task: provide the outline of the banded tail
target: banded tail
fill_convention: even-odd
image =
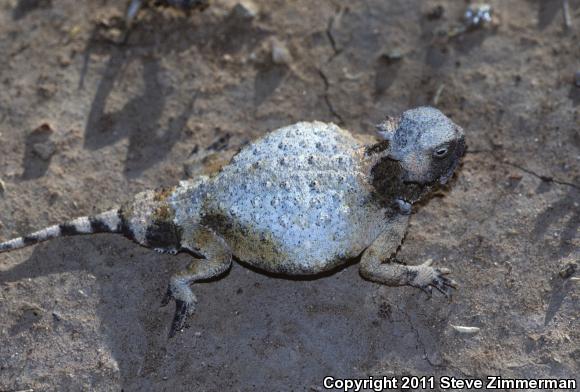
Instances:
[[[61,224],[51,226],[28,235],[0,243],[0,253],[9,251],[29,246],[51,239],[63,236],[67,236],[81,234],[104,233],[119,233],[123,232],[123,222],[118,209],[114,210],[110,210],[94,216],[80,217]]]

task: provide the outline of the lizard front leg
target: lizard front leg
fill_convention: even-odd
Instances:
[[[186,269],[172,276],[165,296],[161,305],[167,305],[171,299],[175,300],[176,306],[174,318],[170,330],[169,337],[173,337],[176,332],[183,329],[186,318],[193,313],[197,300],[190,287],[191,283],[220,276],[230,268],[232,259],[232,254],[230,249],[223,239],[211,230],[205,227],[196,225],[191,227],[185,227],[182,234],[181,248],[199,258],[192,261]]]
[[[455,287],[456,283],[445,276],[451,272],[446,268],[436,268],[431,266],[431,259],[420,265],[405,265],[394,262],[396,253],[404,238],[408,224],[409,216],[398,214],[389,224],[387,229],[380,234],[377,238],[364,252],[361,258],[360,273],[366,279],[379,283],[391,286],[399,286],[408,285],[419,288],[431,296],[433,287],[448,297],[450,293],[450,288]]]

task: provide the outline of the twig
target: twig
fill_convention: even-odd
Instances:
[[[444,83],[443,85],[442,83],[437,89],[434,96],[432,101],[434,106],[438,106],[437,105],[440,99],[442,93],[445,87]]]
[[[572,23],[570,13],[569,0],[562,0],[562,9],[563,13],[564,23],[566,30],[570,30],[572,26]]]

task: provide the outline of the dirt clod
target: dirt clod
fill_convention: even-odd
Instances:
[[[573,262],[571,262],[567,264],[560,270],[559,274],[562,279],[566,279],[570,277],[576,272],[577,268],[577,264]]]
[[[256,4],[249,0],[244,0],[236,4],[232,10],[232,16],[243,19],[252,19],[256,17],[259,13],[259,9]]]
[[[292,58],[291,53],[285,44],[277,39],[272,39],[272,60],[275,64],[282,65],[286,65],[292,62]]]

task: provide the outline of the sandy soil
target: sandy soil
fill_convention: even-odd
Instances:
[[[382,116],[432,102],[465,128],[470,150],[451,189],[417,210],[400,256],[406,263],[419,263],[429,258],[452,269],[461,286],[451,302],[437,296],[429,301],[416,289],[382,287],[360,279],[355,265],[329,277],[308,281],[275,279],[235,265],[225,278],[195,287],[200,303],[188,329],[169,341],[166,336],[173,309],[159,307],[168,277],[188,260],[186,256],[159,255],[112,234],[61,239],[0,257],[0,390],[50,391],[163,391],[322,391],[322,377],[426,375],[466,377],[577,377],[580,372],[580,283],[559,273],[570,263],[578,262],[580,241],[580,88],[574,85],[574,73],[580,69],[580,2],[571,0],[572,30],[564,30],[559,0],[492,1],[498,17],[494,26],[454,35],[466,5],[462,1],[376,0],[359,1],[255,0],[259,13],[253,18],[232,11],[236,1],[216,0],[206,12],[187,15],[173,10],[149,9],[142,12],[126,45],[118,45],[124,1],[6,0],[0,2],[0,175],[0,238],[5,239],[75,216],[89,214],[115,206],[140,190],[170,184],[212,169],[247,142],[271,129],[301,120],[331,120],[355,132],[370,133]],[[479,326],[478,335],[458,334],[451,325]],[[288,48],[290,55],[272,60],[272,46]],[[442,5],[443,15],[432,11]]]

